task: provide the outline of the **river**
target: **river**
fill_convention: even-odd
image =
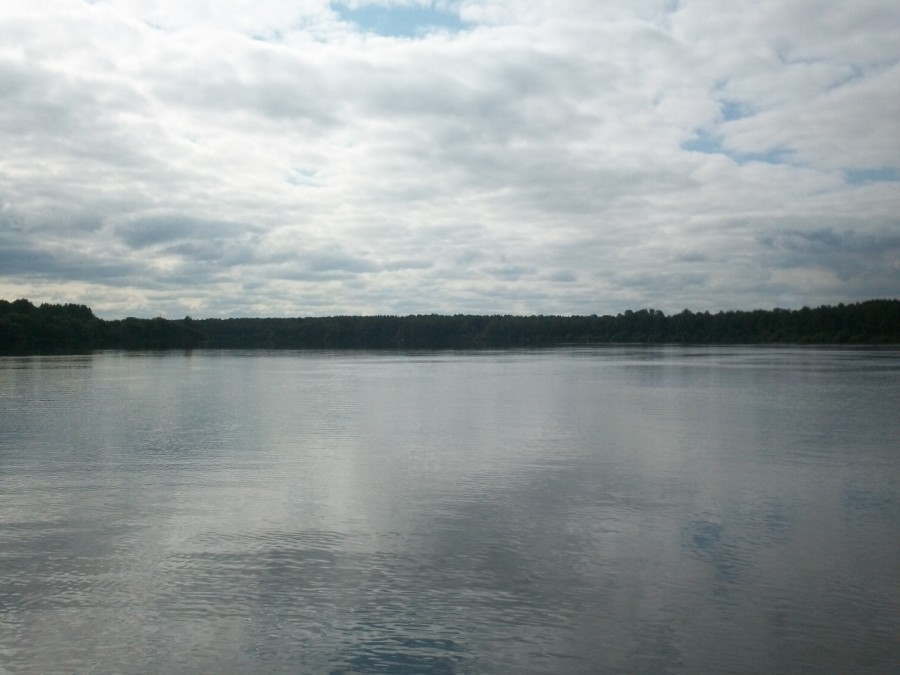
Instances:
[[[600,673],[889,672],[900,659],[900,348],[626,347],[467,352],[323,352],[207,351],[0,358],[0,672]]]

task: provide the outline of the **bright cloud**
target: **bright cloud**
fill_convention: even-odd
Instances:
[[[639,307],[679,310],[813,305],[900,295],[900,46],[900,8],[881,0],[822,3],[811,0],[723,4],[706,0],[620,2],[587,0],[300,0],[43,0],[10,0],[0,13],[0,297],[89,304],[101,315],[311,315],[361,313],[611,313]]]

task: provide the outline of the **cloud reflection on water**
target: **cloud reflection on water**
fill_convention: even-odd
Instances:
[[[688,672],[795,666],[875,672],[898,653],[891,637],[897,618],[893,573],[899,560],[895,488],[883,470],[893,418],[882,418],[875,398],[898,397],[897,388],[865,359],[832,362],[828,353],[737,349],[656,348],[480,354],[289,354],[95,355],[91,367],[60,371],[38,361],[3,383],[2,491],[3,634],[0,662],[9,667],[81,670],[97,664],[127,672],[153,662],[165,671],[190,669],[343,672],[569,671]]]

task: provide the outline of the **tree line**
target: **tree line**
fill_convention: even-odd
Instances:
[[[629,310],[616,316],[420,315],[398,316],[342,316],[295,318],[165,319],[161,318],[108,320],[97,318],[88,306],[73,304],[34,304],[24,299],[12,301],[0,300],[0,353],[33,353],[87,351],[98,349],[184,349],[199,348],[342,349],[449,349],[533,347],[619,343],[746,344],[779,343],[830,344],[900,344],[900,300],[876,300],[816,308],[707,312],[684,311],[669,316],[656,309]]]
[[[207,340],[201,329],[184,320],[126,318],[121,320],[104,320],[97,317],[88,306],[76,304],[43,304],[36,306],[26,299],[12,301],[0,300],[0,353],[38,353],[83,352],[98,349],[155,349],[194,348],[200,346]]]

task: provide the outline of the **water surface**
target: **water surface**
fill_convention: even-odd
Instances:
[[[900,662],[900,349],[608,347],[595,349],[459,353],[287,352],[97,353],[89,356],[0,358],[0,667],[10,672],[673,672],[888,672]]]

